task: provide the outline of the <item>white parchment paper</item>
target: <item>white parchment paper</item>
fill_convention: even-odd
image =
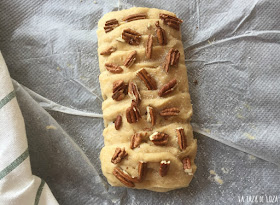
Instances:
[[[17,97],[25,119],[33,172],[46,181],[60,204],[98,204],[102,203],[133,204],[183,204],[190,203],[211,204],[238,203],[238,195],[279,195],[279,170],[276,165],[280,165],[280,112],[280,74],[279,70],[280,48],[280,2],[271,0],[255,0],[245,1],[241,0],[149,1],[53,0],[22,0],[0,1],[0,48],[8,66],[17,91]],[[165,194],[111,187],[103,176],[100,169],[99,152],[103,145],[103,128],[101,104],[102,102],[98,79],[99,74],[96,31],[98,19],[106,13],[115,10],[129,8],[133,6],[154,7],[172,11],[183,20],[182,33],[188,71],[189,83],[194,113],[192,124],[196,133],[198,140],[198,153],[197,160],[198,170],[190,187]],[[264,159],[270,162],[261,161],[254,156]]]

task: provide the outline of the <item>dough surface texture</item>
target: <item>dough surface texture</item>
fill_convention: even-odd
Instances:
[[[177,18],[175,14],[168,11],[151,8],[134,8],[112,12],[105,15],[99,20],[97,33],[100,74],[99,79],[103,100],[102,108],[105,128],[103,132],[105,146],[102,149],[100,154],[101,166],[104,175],[112,186],[125,186],[138,189],[145,189],[159,192],[163,192],[188,186],[196,170],[195,159],[197,147],[197,143],[193,136],[193,132],[190,122],[192,114],[192,107],[188,87],[187,70],[185,64],[185,59],[180,30],[181,20]]]

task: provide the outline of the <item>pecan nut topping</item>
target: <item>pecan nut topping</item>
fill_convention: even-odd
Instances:
[[[123,70],[120,66],[110,63],[106,63],[105,66],[108,71],[115,74],[118,73],[124,72],[123,71]]]
[[[171,65],[172,66],[177,66],[179,61],[180,55],[180,53],[177,49],[171,48],[168,53],[163,64],[163,68],[166,73],[169,71]]]
[[[124,64],[124,66],[129,67],[136,61],[137,51],[132,51],[128,56],[125,61]]]
[[[140,34],[137,32],[133,30],[128,28],[128,29],[123,30],[122,35],[122,39],[126,40],[124,41],[131,45],[139,45],[141,40],[141,34]]]
[[[113,93],[114,93],[119,90],[123,90],[122,89],[124,90],[124,94],[126,89],[127,89],[127,85],[125,84],[123,80],[118,80],[114,82],[113,85]]]
[[[115,129],[118,130],[119,130],[122,124],[122,116],[120,115],[118,115],[114,123],[115,125]]]
[[[123,80],[118,80],[114,82],[113,85],[113,92],[112,99],[117,100],[115,101],[119,101],[123,99],[124,99],[124,98],[127,93],[127,84],[125,84]]]
[[[179,115],[180,110],[178,109],[180,108],[174,107],[170,107],[172,108],[167,108],[163,109],[160,113],[160,115],[166,117],[175,116]]]
[[[177,128],[176,129],[176,133],[178,140],[178,144],[181,150],[183,150],[187,147],[187,143],[185,133],[183,128],[181,127]]]
[[[101,52],[100,55],[109,55],[117,50],[116,47],[111,46],[111,47],[108,48]]]
[[[167,83],[159,90],[158,94],[161,98],[162,97],[166,95],[173,91],[176,87],[177,85],[177,81],[178,80],[174,79],[172,80]]]
[[[154,126],[156,122],[156,115],[154,110],[153,107],[149,106],[148,105],[146,109],[147,111],[147,122],[149,122],[153,125],[151,126]]]
[[[155,24],[156,28],[156,33],[158,41],[159,44],[162,45],[166,45],[167,43],[167,39],[165,30],[160,27],[159,22],[158,20]]]
[[[142,129],[145,131],[152,131],[154,129],[150,127],[146,127]]]
[[[138,177],[139,181],[143,181],[143,179],[145,176],[147,172],[147,162],[142,162],[141,160],[138,164]]]
[[[179,60],[180,56],[180,52],[176,49],[172,49],[174,48],[170,49],[170,64],[171,66],[175,66],[178,65]]]
[[[138,108],[132,104],[128,109],[127,107],[126,114],[127,122],[130,123],[134,123],[138,122],[141,118],[140,112]]]
[[[160,19],[162,19],[164,23],[165,24],[166,24],[171,27],[177,30],[181,29],[180,28],[180,24],[184,21],[176,17],[166,14],[160,13],[159,15]]]
[[[160,176],[163,177],[167,175],[170,165],[170,161],[166,161],[164,160],[160,162],[160,166],[159,171]]]
[[[130,148],[133,149],[137,147],[141,144],[142,140],[142,136],[141,133],[135,133],[131,138]]]
[[[137,107],[140,104],[141,100],[141,96],[136,84],[132,82],[129,82],[128,89],[128,94],[132,99],[132,101],[136,102],[134,103]]]
[[[114,19],[112,19],[107,21],[106,22],[104,27],[105,33],[107,33],[111,31],[115,28],[119,26],[118,20]]]
[[[114,93],[113,92],[112,99],[116,101],[122,101],[120,100],[124,99],[125,95],[123,91],[124,90],[120,90],[118,91]]]
[[[118,147],[115,149],[115,152],[111,160],[112,163],[116,164],[120,162],[122,162],[120,161],[128,155],[125,150],[125,148],[122,148],[122,149]]]
[[[133,14],[128,16],[124,18],[123,17],[123,21],[124,21],[128,22],[137,20],[144,19],[146,18],[146,14],[142,13],[136,13],[138,14]]]
[[[189,157],[185,157],[182,161],[183,164],[183,168],[185,172],[189,175],[193,175],[191,164],[190,158]]]
[[[151,59],[152,55],[153,40],[153,36],[150,34],[148,37],[148,38],[145,49],[145,54],[147,59]]]
[[[162,146],[166,145],[168,142],[169,135],[166,134],[161,132],[154,132],[149,138],[155,145]]]
[[[126,172],[120,168],[119,167],[115,167],[113,171],[113,175],[122,183],[126,186],[129,187],[133,187],[135,186],[134,182],[138,182],[138,180],[134,178],[133,178]]]
[[[144,68],[142,69],[141,70],[137,72],[137,76],[143,81],[148,89],[149,90],[156,90],[157,88],[156,82]]]

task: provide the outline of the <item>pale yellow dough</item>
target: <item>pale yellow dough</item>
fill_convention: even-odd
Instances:
[[[163,192],[188,186],[193,176],[185,173],[183,169],[182,158],[186,156],[190,156],[193,173],[197,170],[194,163],[197,147],[197,143],[193,136],[193,132],[190,123],[190,119],[192,115],[192,108],[188,88],[188,84],[184,53],[181,37],[181,31],[178,31],[164,24],[159,18],[159,13],[166,13],[174,16],[176,15],[168,11],[151,8],[133,8],[125,10],[112,12],[105,15],[99,20],[97,33],[98,37],[98,42],[99,64],[101,73],[99,78],[102,94],[104,101],[102,105],[105,129],[103,133],[105,145],[101,151],[100,157],[102,170],[109,183],[113,186],[124,186],[112,173],[115,166],[119,166],[132,176],[138,177],[138,161],[148,162],[148,169],[147,174],[143,182],[135,183],[135,189],[146,189],[154,191]],[[152,128],[151,124],[147,122],[145,112],[148,105],[154,107],[157,113],[164,108],[177,106],[181,110],[178,116],[165,119],[157,114],[157,122],[152,131],[146,131],[150,136],[154,131],[164,132],[170,136],[167,146],[156,146],[150,141],[141,144],[139,148],[130,149],[130,138],[136,132],[143,131],[144,128]],[[117,80],[132,81],[136,83],[140,91],[142,100],[139,108],[142,118],[138,123],[129,124],[126,119],[125,112],[131,103],[131,98],[127,95],[122,101],[116,101],[112,99],[112,92],[113,82]],[[176,78],[179,84],[173,92],[164,97],[158,97],[158,90],[151,91],[147,89],[144,83],[136,76],[136,72],[144,67],[156,81],[158,89],[172,79]],[[171,67],[167,75],[163,70],[162,65],[164,59],[170,48],[174,48],[179,50],[181,54],[178,67]],[[131,45],[115,40],[121,36],[122,31],[128,28],[132,29],[143,35],[139,46]],[[164,46],[158,45],[155,33],[155,22],[160,20],[160,26],[166,31],[168,44]],[[179,148],[175,130],[178,126],[184,128],[187,140],[187,148],[182,151]],[[110,162],[114,153],[116,147],[125,148],[129,156],[116,165]],[[154,40],[152,59],[147,60],[145,56],[145,44],[149,34],[153,34]],[[129,68],[123,66],[124,61],[129,53],[135,49],[137,52],[137,61]],[[103,27],[106,21],[112,19],[117,19],[121,25],[106,34]],[[122,19],[126,16],[138,13],[143,13],[147,14],[147,19],[140,20],[129,22],[123,22]],[[123,72],[119,74],[114,74],[107,71],[105,67],[105,63],[112,63],[120,65],[123,69]],[[169,170],[166,176],[162,177],[159,174],[159,165],[162,160],[167,160],[171,162]],[[113,122],[120,113],[123,123],[120,130],[116,130]],[[107,57],[99,54],[111,46],[115,46],[117,50]]]

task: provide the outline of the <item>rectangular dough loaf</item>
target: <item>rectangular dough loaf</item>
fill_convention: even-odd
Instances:
[[[192,114],[192,108],[190,99],[184,53],[181,37],[180,26],[182,22],[175,14],[168,11],[151,8],[132,8],[126,10],[111,12],[103,16],[98,23],[98,48],[100,72],[100,85],[104,101],[102,106],[105,129],[103,133],[105,145],[100,153],[101,167],[104,175],[112,186],[125,186],[140,189],[145,189],[162,192],[188,186],[196,169],[194,162],[198,143],[193,138],[193,133],[190,121]]]

